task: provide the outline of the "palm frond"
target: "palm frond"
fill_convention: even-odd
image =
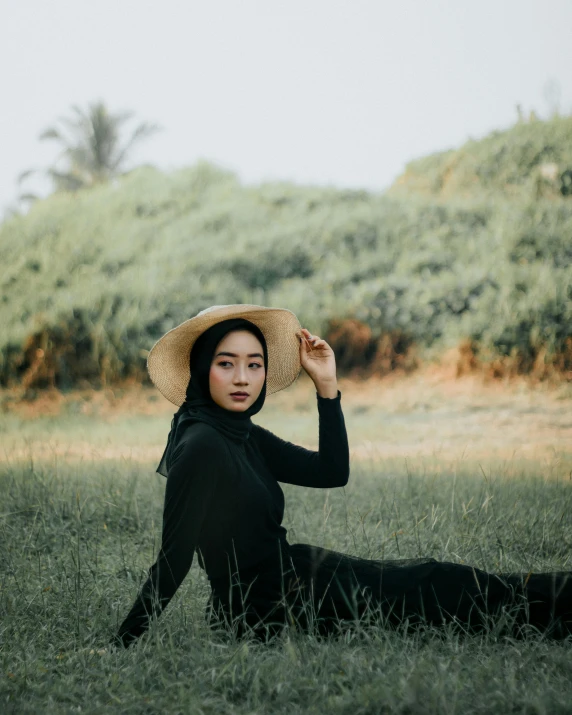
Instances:
[[[66,168],[61,170],[53,166],[49,173],[58,189],[74,190],[113,178],[119,175],[134,145],[160,130],[158,125],[147,122],[141,122],[130,135],[127,141],[123,143],[121,127],[135,116],[132,111],[126,111],[111,113],[103,101],[99,100],[89,104],[85,109],[78,105],[72,105],[70,117],[59,117],[57,125],[48,127],[39,138],[57,140],[63,148],[58,161],[65,161]]]
[[[85,182],[81,177],[74,173],[70,172],[61,172],[55,169],[51,169],[47,172],[54,182],[58,190],[62,190],[75,191],[86,186]]]
[[[36,169],[31,168],[21,172],[17,177],[16,181],[18,185],[22,184],[23,182],[31,176],[38,172],[38,170]]]
[[[134,145],[143,140],[163,130],[158,124],[142,122],[132,133],[129,139],[114,161],[113,168],[116,171],[120,171]]]
[[[40,140],[62,140],[62,136],[60,132],[54,127],[49,127],[40,134],[39,137]]]
[[[18,200],[22,202],[27,202],[32,203],[41,198],[37,195],[33,193],[23,193],[18,196]]]
[[[115,120],[116,126],[120,126],[134,117],[134,111],[123,111],[125,112],[120,112],[113,115]]]
[[[75,104],[70,107],[73,111],[77,116],[76,122],[77,121],[83,121],[87,119],[88,117],[88,113],[78,105]]]

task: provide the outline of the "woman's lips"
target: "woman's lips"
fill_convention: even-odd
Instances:
[[[233,400],[242,402],[246,400],[249,396],[248,394],[244,393],[234,393],[230,395]]]

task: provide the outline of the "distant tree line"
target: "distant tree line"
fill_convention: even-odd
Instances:
[[[243,187],[234,174],[206,162],[167,175],[147,166],[128,173],[113,187],[99,181],[70,201],[68,192],[57,191],[47,201],[37,201],[27,216],[17,216],[0,226],[0,244],[4,270],[0,280],[0,384],[67,388],[79,384],[100,385],[125,380],[146,380],[145,358],[152,344],[166,331],[211,304],[246,302],[285,307],[294,311],[305,324],[327,336],[337,351],[341,370],[382,374],[397,369],[406,371],[456,348],[460,372],[483,365],[492,375],[531,374],[541,380],[554,374],[572,380],[572,201],[560,191],[537,193],[531,180],[544,164],[572,165],[572,118],[522,124],[460,148],[456,158],[448,152],[414,162],[388,195],[272,182],[256,187]]]

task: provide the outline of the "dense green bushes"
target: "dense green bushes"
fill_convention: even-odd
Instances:
[[[471,140],[459,149],[439,153],[411,162],[394,186],[394,192],[412,190],[434,195],[474,197],[477,192],[490,193],[501,192],[508,196],[524,198],[537,198],[542,195],[555,196],[569,196],[572,192],[572,117],[557,117],[549,121],[520,122],[509,130],[494,132],[483,140]]]
[[[167,330],[211,304],[249,302],[290,308],[314,331],[328,334],[331,320],[356,319],[368,325],[374,339],[391,333],[429,357],[461,341],[470,341],[483,359],[511,359],[519,372],[557,363],[559,370],[572,371],[572,240],[572,199],[565,197],[506,198],[491,179],[495,194],[476,193],[472,199],[452,198],[447,201],[414,193],[386,195],[275,183],[254,187],[242,187],[233,175],[203,162],[194,167],[166,175],[149,168],[137,170],[116,183],[72,195],[58,194],[36,204],[27,216],[12,218],[0,227],[3,268],[0,291],[0,383],[71,385],[84,378],[94,384],[131,376],[144,377],[146,353],[155,341]],[[527,131],[556,143],[572,128],[572,119],[518,126],[504,139],[511,165]],[[500,165],[499,134],[482,141],[482,153],[497,161],[499,182],[514,170]],[[443,156],[417,161],[429,177]],[[515,166],[530,165],[531,149]]]

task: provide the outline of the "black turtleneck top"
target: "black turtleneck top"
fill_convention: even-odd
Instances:
[[[287,549],[286,530],[282,525],[284,510],[284,495],[279,482],[314,488],[329,488],[346,486],[349,475],[349,449],[341,403],[340,391],[335,399],[317,397],[319,417],[319,450],[312,451],[283,440],[258,425],[253,426],[248,440],[239,444],[221,434],[212,426],[199,422],[189,425],[176,446],[168,473],[165,496],[161,547],[157,560],[150,570],[148,578],[114,640],[127,645],[147,630],[150,615],[159,615],[172,598],[190,569],[195,551],[200,565],[211,579],[228,576],[230,570],[252,567],[274,553],[279,559],[279,549]]]

